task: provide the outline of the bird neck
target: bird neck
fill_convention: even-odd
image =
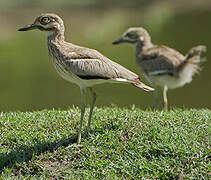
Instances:
[[[60,29],[62,30],[56,30],[49,33],[48,38],[48,39],[52,40],[56,42],[64,42],[65,39],[64,34],[64,28]]]
[[[136,46],[136,55],[138,55],[142,54],[142,51],[147,49],[153,47],[153,45],[151,41],[151,38],[148,36],[146,36],[144,40],[144,41],[140,39],[137,41]]]

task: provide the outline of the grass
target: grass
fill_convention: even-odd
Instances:
[[[67,111],[57,110],[46,110],[34,112],[16,112],[0,113],[0,179],[44,179],[49,178],[60,179],[64,178],[75,179],[162,179],[175,179],[182,175],[186,179],[209,179],[211,171],[210,156],[210,132],[211,110],[189,110],[175,109],[168,112],[162,111],[143,111],[133,106],[131,109],[124,109],[116,107],[112,107],[96,108],[93,115],[93,119],[92,130],[89,137],[82,139],[82,146],[75,145],[76,139],[77,129],[79,122],[80,112],[78,108],[72,108]],[[88,118],[88,112],[85,117]]]

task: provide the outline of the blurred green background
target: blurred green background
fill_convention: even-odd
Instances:
[[[210,84],[211,73],[210,69],[211,65],[209,48],[211,45],[211,1],[203,0],[179,0],[175,1],[167,0],[118,0],[114,1],[110,0],[64,0],[1,0],[0,5],[0,110],[5,111],[22,110],[20,111],[58,108],[66,109],[69,106],[80,104],[80,92],[78,87],[65,81],[59,77],[49,60],[46,43],[47,33],[38,31],[32,31],[25,33],[16,31],[19,27],[33,22],[35,17],[41,13],[46,12],[52,12],[61,16],[65,22],[66,32],[66,40],[79,45],[93,48],[98,50],[111,59],[123,65],[133,71],[140,74],[134,60],[134,48],[130,45],[125,45],[114,46],[110,43],[120,37],[123,32],[130,26],[143,26],[149,31],[155,44],[164,44],[175,48],[184,54],[192,47],[199,44],[203,44],[208,46],[207,60],[203,65],[203,69],[200,75],[195,76],[191,84],[188,84],[181,88],[169,91],[168,95],[171,106],[176,107],[199,108],[211,108],[211,82]],[[144,109],[153,106],[153,93],[140,90],[129,85],[117,84],[105,84],[94,87],[98,95],[97,106],[116,104],[120,106],[124,106],[129,107],[133,104]]]

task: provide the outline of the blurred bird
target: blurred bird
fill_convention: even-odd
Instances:
[[[185,56],[176,50],[163,45],[159,46],[152,44],[150,35],[144,28],[140,27],[129,28],[122,36],[119,40],[114,41],[113,44],[128,43],[136,44],[136,62],[139,67],[141,72],[143,73],[146,78],[154,87],[159,86],[163,88],[164,109],[168,110],[167,89],[173,89],[184,86],[186,83],[190,83],[194,74],[198,73],[200,69],[201,55],[202,52],[206,52],[206,46],[201,45],[191,48]],[[155,91],[155,107],[158,103],[157,91]]]
[[[148,92],[154,89],[146,85],[141,82],[139,76],[120,65],[112,61],[97,51],[96,50],[83,47],[69,43],[65,41],[64,32],[65,30],[63,21],[57,14],[47,14],[42,14],[35,19],[34,23],[26,26],[19,29],[19,31],[26,31],[34,29],[38,29],[42,31],[47,31],[48,33],[47,44],[50,57],[55,68],[61,77],[70,82],[77,84],[80,88],[82,98],[82,102],[80,124],[77,143],[81,143],[81,136],[83,119],[86,105],[86,99],[85,95],[88,88],[91,93],[93,98],[91,103],[88,123],[86,133],[88,133],[90,129],[91,118],[94,106],[96,99],[96,93],[93,91],[92,86],[103,83],[108,82],[122,82],[129,83]]]

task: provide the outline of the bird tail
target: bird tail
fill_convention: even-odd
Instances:
[[[118,78],[114,78],[116,79],[112,79],[119,82],[126,82],[131,84],[135,86],[136,87],[140,88],[146,91],[154,91],[154,88],[152,88],[146,85],[140,81],[140,78],[130,79]]]
[[[193,74],[197,73],[201,70],[200,65],[200,64],[206,60],[206,59],[201,57],[203,52],[204,54],[207,50],[207,47],[203,45],[199,45],[197,46],[196,46],[190,49],[187,54],[184,61],[178,66],[178,71],[179,71],[185,67],[189,65],[191,65],[192,66],[194,71],[193,70]]]
[[[154,88],[151,87],[146,85],[143,83],[138,79],[131,81],[130,84],[131,82],[133,86],[134,84],[134,86],[142,89],[146,91],[154,91]]]
[[[187,56],[192,56],[190,57],[197,56],[201,56],[201,54],[206,52],[207,51],[207,47],[204,45],[200,45],[196,46],[192,48],[188,51]]]

